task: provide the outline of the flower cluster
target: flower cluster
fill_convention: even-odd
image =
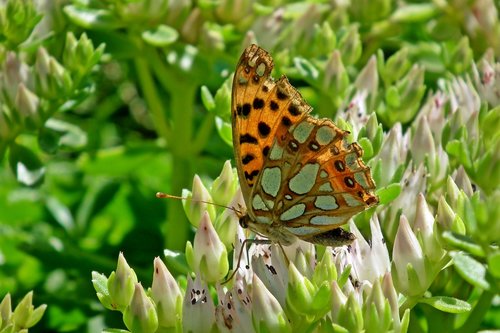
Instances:
[[[28,292],[15,308],[12,312],[11,298],[10,294],[5,295],[5,296],[0,303],[0,332],[11,333],[26,333],[28,330],[39,322],[45,312],[47,305],[43,304],[35,308],[32,303],[33,297],[33,292]]]
[[[67,32],[61,60],[50,54],[46,47],[26,47],[30,44],[35,45],[43,43],[43,18],[31,1],[10,0],[0,7],[0,35],[4,41],[0,49],[0,160],[9,151],[10,157],[16,166],[13,170],[18,180],[25,185],[32,186],[42,182],[45,170],[38,156],[28,148],[15,141],[22,133],[40,130],[42,134],[39,140],[41,148],[46,152],[53,153],[60,148],[80,149],[86,144],[87,138],[81,129],[74,125],[61,120],[50,119],[55,112],[65,111],[74,107],[91,93],[93,87],[88,79],[95,65],[99,62],[104,50],[104,44],[96,48],[84,32],[78,39],[72,32]]]
[[[134,272],[126,263],[123,254],[119,256],[117,271],[108,277],[93,272],[93,282],[102,303],[109,309],[122,311],[126,326],[133,332],[151,332],[172,329],[196,332],[201,331],[245,332],[264,331],[301,331],[314,328],[319,332],[328,331],[333,327],[347,331],[389,331],[406,332],[409,321],[409,310],[419,302],[429,304],[443,311],[454,312],[468,311],[469,305],[461,300],[426,294],[435,277],[451,260],[440,239],[435,218],[423,194],[417,194],[411,220],[401,214],[391,251],[383,235],[379,219],[385,213],[383,208],[369,219],[371,239],[366,240],[353,222],[349,225],[356,238],[352,245],[346,247],[319,249],[307,242],[299,241],[288,247],[271,244],[258,236],[249,243],[245,230],[238,226],[236,213],[230,208],[219,212],[212,206],[213,219],[204,202],[214,202],[213,194],[217,194],[220,187],[231,188],[237,180],[227,161],[220,176],[208,190],[198,177],[193,178],[193,192],[187,192],[183,203],[188,216],[197,230],[193,244],[187,243],[185,257],[194,277],[188,276],[187,285],[175,280],[163,262],[156,257],[152,288],[145,292]],[[228,247],[222,239],[234,238],[230,245],[234,246],[232,267],[236,271],[231,281],[224,280],[229,276]],[[231,207],[240,207],[244,204],[238,192],[231,203],[220,201]],[[454,219],[448,223],[438,210],[438,222],[447,228],[453,228]],[[174,260],[171,252],[165,252],[169,261]]]

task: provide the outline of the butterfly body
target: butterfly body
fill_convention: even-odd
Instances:
[[[318,119],[309,115],[311,108],[284,75],[276,82],[270,76],[273,66],[273,60],[266,51],[254,44],[245,50],[237,66],[233,82],[232,103],[232,121],[234,150],[241,189],[248,210],[240,219],[241,225],[284,245],[291,244],[298,238],[314,243],[336,246],[351,243],[355,236],[341,228],[352,216],[377,203],[378,199],[373,192],[375,186],[368,167],[361,161],[362,149],[358,144],[346,142],[347,132],[340,129],[329,119]]]

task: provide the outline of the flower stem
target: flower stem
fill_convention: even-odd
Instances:
[[[470,313],[465,322],[461,327],[456,330],[457,333],[476,332],[478,329],[486,313],[491,307],[492,301],[495,294],[489,291],[484,290],[478,301],[473,309]]]
[[[170,132],[165,113],[165,108],[160,98],[152,77],[150,66],[144,57],[136,57],[134,60],[141,89],[150,111],[158,134],[168,142]]]

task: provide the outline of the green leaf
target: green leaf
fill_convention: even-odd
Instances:
[[[387,105],[393,108],[397,108],[400,107],[401,103],[401,98],[400,100],[399,92],[395,86],[390,86],[386,91],[385,95],[385,99],[387,103]]]
[[[410,318],[410,309],[406,309],[401,319],[401,327],[400,332],[402,333],[406,333],[408,330]]]
[[[112,202],[114,198],[121,186],[120,182],[113,179],[101,178],[95,177],[93,183],[89,185],[75,215],[76,225],[80,230],[84,230],[94,215],[95,216]]]
[[[19,182],[27,186],[36,186],[42,182],[45,174],[45,168],[39,158],[33,151],[26,147],[15,143],[12,143],[10,147],[9,161],[10,167]]]
[[[164,253],[165,259],[167,266],[178,272],[182,274],[187,274],[191,271],[188,265],[185,254],[182,252],[174,251],[166,249],[165,248]]]
[[[449,313],[462,313],[467,312],[471,310],[471,305],[468,303],[459,299],[453,297],[443,296],[434,296],[436,297],[424,298],[420,299],[419,302],[427,304],[441,311]]]
[[[104,295],[109,295],[108,286],[107,288],[108,279],[105,275],[94,271],[91,273],[92,277],[92,282],[96,292],[100,293]]]
[[[319,75],[319,71],[318,70],[312,63],[305,59],[296,57],[294,60],[295,67],[297,68],[299,72],[304,78],[308,83],[314,82],[318,79]]]
[[[480,128],[482,132],[482,139],[484,139],[486,148],[491,146],[489,145],[494,145],[495,141],[500,137],[500,133],[498,129],[498,124],[500,124],[500,106],[493,109],[488,111],[488,112],[480,122]]]
[[[491,286],[489,281],[487,281],[487,271],[485,265],[484,265],[473,258],[462,252],[451,252],[450,254],[453,259],[453,264],[456,270],[462,278],[471,284],[481,289],[490,290]]]
[[[73,216],[70,209],[60,201],[54,196],[49,196],[46,200],[46,206],[48,211],[50,212],[52,216],[66,232],[70,233],[74,230],[75,224]]]
[[[499,278],[500,278],[500,251],[498,250],[495,252],[490,254],[487,259],[488,265],[489,270],[494,277]]]
[[[425,22],[437,15],[439,11],[435,4],[413,4],[411,5],[404,5],[399,8],[395,11],[391,17],[391,20],[401,23],[421,22]]]
[[[485,256],[484,250],[470,238],[465,235],[455,233],[451,231],[444,231],[442,234],[442,239],[452,246],[457,249],[463,250],[475,256],[481,257]]]
[[[217,91],[214,98],[215,104],[215,114],[220,117],[221,117],[225,120],[230,121],[231,112],[228,112],[228,110],[231,110],[231,81],[229,77],[224,83]]]
[[[214,111],[216,106],[215,100],[213,96],[207,86],[203,85],[201,88],[201,96],[202,102],[206,109],[210,112]]]
[[[363,153],[363,158],[365,161],[370,160],[373,156],[374,150],[373,152],[373,147],[371,142],[368,138],[364,137],[363,137],[358,140],[359,145],[362,147],[364,154]]]
[[[145,42],[156,47],[164,47],[169,45],[175,42],[178,38],[178,32],[174,29],[168,26],[164,25],[160,25],[155,28],[150,30],[145,31],[142,33],[142,37]]]
[[[32,312],[28,322],[26,326],[27,327],[29,328],[37,324],[41,319],[46,310],[47,306],[46,304],[43,304],[34,309],[34,311]]]
[[[80,7],[72,5],[64,6],[64,11],[70,20],[75,24],[79,26],[87,29],[106,30],[113,30],[118,28],[122,26],[122,24],[110,11],[103,9],[97,9]]]
[[[46,152],[53,153],[59,149],[57,148],[69,148],[72,150],[76,150],[84,148],[87,144],[87,134],[76,125],[56,119],[49,119],[40,131],[39,140],[40,147]]]
[[[225,122],[219,117],[215,117],[216,123],[216,127],[221,138],[230,146],[232,146],[232,128],[231,123]]]
[[[446,152],[451,155],[457,158],[458,158],[459,162],[467,169],[471,168],[472,167],[472,163],[471,161],[469,152],[464,141],[454,140],[450,140],[446,145]]]
[[[375,193],[379,196],[380,204],[387,204],[389,203],[398,197],[401,192],[401,185],[397,183],[394,183],[382,188],[379,188]]]
[[[338,284],[340,288],[343,288],[349,277],[352,267],[351,265],[347,265],[344,270],[340,275],[338,278]]]
[[[349,333],[349,330],[335,323],[332,323],[333,332],[338,333]]]

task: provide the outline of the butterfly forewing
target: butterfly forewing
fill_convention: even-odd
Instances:
[[[357,213],[377,203],[378,199],[373,193],[375,186],[369,170],[361,160],[362,150],[357,143],[349,144],[344,137],[349,133],[338,128],[328,119],[317,119],[309,115],[311,108],[283,75],[276,83],[270,75],[274,63],[268,53],[256,45],[252,45],[244,51],[236,70],[233,82],[232,107],[233,142],[240,183],[248,212],[247,218],[249,227],[273,240],[288,243],[295,237],[321,244],[342,244],[352,240],[349,233],[339,230],[333,231]]]
[[[285,77],[276,82],[271,78],[270,74],[274,66],[272,59],[268,53],[256,45],[252,45],[245,50],[240,59],[234,75],[232,95],[232,123],[234,152],[243,196],[248,199],[252,188],[257,182],[264,163],[276,136],[287,131],[289,126],[303,116],[297,111],[292,115],[280,117],[292,98],[297,93]]]

